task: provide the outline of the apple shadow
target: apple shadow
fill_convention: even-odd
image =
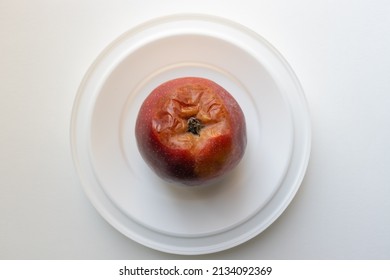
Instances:
[[[169,193],[178,200],[209,200],[216,197],[221,195],[226,192],[234,188],[241,187],[244,175],[244,169],[242,164],[239,164],[236,168],[229,173],[213,182],[204,185],[190,186],[182,184],[163,182],[163,187],[166,188]]]

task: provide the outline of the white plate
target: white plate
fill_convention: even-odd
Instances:
[[[179,254],[200,254],[216,252],[233,247],[246,241],[263,231],[284,211],[294,196],[304,176],[310,153],[310,134],[309,115],[301,88],[292,70],[278,52],[260,36],[241,26],[223,19],[196,15],[183,15],[163,18],[151,21],[128,32],[115,41],[100,55],[87,73],[80,87],[72,118],[72,149],[75,163],[87,195],[100,214],[114,227],[128,237],[144,245],[161,251]],[[243,109],[247,122],[248,144],[245,156],[239,166],[223,181],[212,187],[198,188],[189,188],[172,185],[161,180],[146,166],[137,149],[134,133],[135,120],[139,109],[145,97],[158,85],[168,80],[184,76],[196,76],[211,79],[227,89],[235,98]]]

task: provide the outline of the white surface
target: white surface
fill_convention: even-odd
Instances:
[[[165,252],[190,255],[212,253],[234,247],[252,238],[267,228],[286,208],[296,193],[305,173],[310,153],[310,122],[307,105],[301,87],[289,66],[274,49],[262,38],[239,25],[220,18],[186,14],[186,15],[159,18],[125,34],[108,47],[92,65],[79,90],[73,112],[71,132],[72,145],[76,166],[87,194],[101,215],[112,225],[128,237],[149,247]],[[169,184],[158,178],[148,167],[139,154],[134,133],[137,114],[142,103],[150,92],[163,82],[184,76],[199,76],[215,81],[233,95],[243,109],[248,129],[246,154],[236,169],[220,182],[210,186],[188,188]]]
[[[35,258],[97,258],[102,259],[187,258],[154,251],[136,243],[119,233],[102,219],[86,197],[72,163],[69,134],[71,112],[77,89],[86,70],[103,48],[114,39],[135,25],[155,17],[180,12],[202,12],[232,19],[258,32],[278,49],[292,66],[303,86],[311,112],[312,124],[312,152],[307,174],[297,195],[282,216],[264,232],[252,240],[230,250],[197,258],[321,259],[390,258],[390,175],[388,171],[390,164],[390,87],[388,70],[390,66],[390,40],[388,31],[390,6],[386,1],[199,1],[189,4],[184,1],[99,1],[36,1],[2,1],[0,5],[0,127],[0,259]]]

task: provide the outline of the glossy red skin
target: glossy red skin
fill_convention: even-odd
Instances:
[[[160,177],[170,182],[176,182],[187,185],[202,185],[214,181],[231,171],[240,161],[244,154],[247,143],[245,117],[240,107],[233,97],[224,89],[217,84],[207,79],[194,77],[186,77],[169,81],[161,85],[151,92],[142,105],[137,118],[135,132],[138,148],[144,160]],[[200,131],[199,136],[187,131],[187,119],[192,116],[200,119],[204,127]]]

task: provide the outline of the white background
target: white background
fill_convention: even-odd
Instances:
[[[0,0],[0,259],[203,259],[390,259],[390,7],[389,1],[250,1],[246,0],[230,1],[151,1],[34,0]],[[85,195],[72,162],[69,135],[71,111],[78,87],[86,71],[98,54],[119,35],[136,25],[152,18],[181,12],[204,13],[225,17],[238,22],[258,32],[281,52],[295,71],[305,91],[312,118],[312,153],[306,177],[296,197],[281,217],[262,234],[238,247],[211,255],[188,257],[166,254],[149,249],[130,240],[111,227],[95,210]]]

